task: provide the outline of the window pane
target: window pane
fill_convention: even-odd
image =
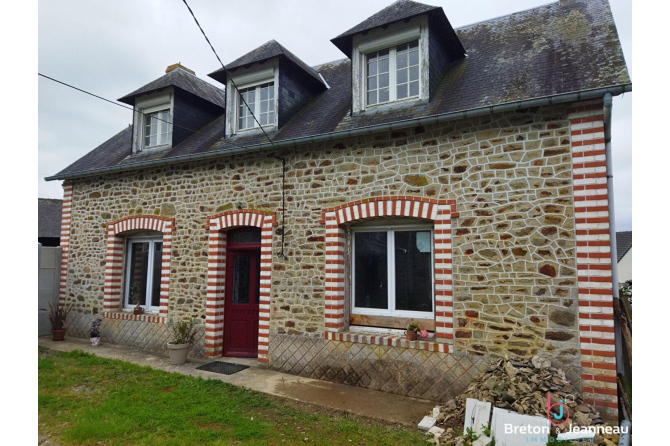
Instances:
[[[368,92],[368,99],[367,103],[371,105],[374,104],[378,103],[377,102],[376,98],[377,98],[376,90],[374,91]]]
[[[397,71],[397,83],[399,84],[403,84],[407,82],[408,71],[406,69],[402,69]]]
[[[162,255],[162,242],[155,242],[154,245],[153,272],[152,283],[151,306],[158,307],[160,306],[160,287],[161,277]]]
[[[137,305],[138,299],[141,306],[146,304],[147,281],[149,246],[148,242],[130,243],[129,263],[128,294],[128,303],[131,305]]]
[[[379,91],[379,102],[385,102],[389,101],[389,89],[388,87]]]
[[[406,84],[402,84],[404,85],[399,85],[397,88],[397,97],[398,99],[402,99],[407,97],[408,85]]]
[[[387,74],[383,74],[379,76],[379,88],[389,87],[389,77],[388,72]]]
[[[377,78],[375,77],[371,77],[369,78],[368,79],[368,91],[373,90],[377,88]]]
[[[361,308],[388,309],[387,251],[387,232],[361,232],[355,234],[355,245],[354,249],[355,267],[355,306]]]
[[[268,124],[274,124],[275,120],[275,116],[274,111],[272,111],[268,113]]]
[[[389,61],[388,57],[385,58],[380,60],[379,63],[379,73],[388,73],[389,69]]]
[[[416,82],[412,82],[410,85],[410,96],[418,96],[419,94],[419,83],[418,81]]]
[[[406,52],[402,53],[397,55],[397,68],[403,68],[407,67],[408,60],[408,56]]]
[[[410,67],[409,72],[409,79],[413,81],[419,79],[419,71],[418,66],[414,66],[416,67]]]
[[[415,48],[419,49],[418,48],[418,40],[411,41],[408,45],[410,49]]]
[[[233,259],[233,269],[232,302],[236,304],[249,303],[250,286],[250,275],[251,255],[236,255]]]
[[[369,76],[378,74],[377,73],[377,65],[376,61],[372,60],[370,60],[368,64],[368,74]]]
[[[409,54],[409,65],[418,65],[419,62],[418,57],[418,50],[414,50],[416,51],[411,51]]]
[[[393,234],[395,238],[395,267],[396,309],[402,310],[428,312],[432,312],[432,285],[433,281],[431,263],[432,244],[430,231],[397,231]]]
[[[261,243],[261,231],[259,230],[257,231],[251,231],[237,232],[233,233],[230,242],[235,244],[246,243]]]

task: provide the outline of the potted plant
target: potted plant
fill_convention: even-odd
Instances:
[[[129,293],[130,291],[130,299],[131,303],[135,303],[136,305],[133,310],[133,315],[139,315],[143,314],[144,310],[140,305],[139,286],[137,282],[133,282],[130,286]]]
[[[53,306],[51,302],[49,302],[49,306],[48,317],[51,324],[52,329],[53,341],[63,341],[65,335],[66,329],[65,325],[67,316],[69,309],[64,306],[59,305]]]
[[[195,323],[195,319],[182,320],[174,324],[172,328],[173,340],[167,343],[167,347],[170,355],[170,363],[174,365],[182,364],[186,362],[189,349],[195,334],[194,327]]]
[[[407,329],[406,334],[407,339],[411,341],[417,340],[417,332],[419,329],[419,324],[416,322],[412,322],[408,325]]]
[[[96,346],[99,345],[100,339],[100,327],[103,319],[98,317],[92,321],[90,332],[90,336],[91,344],[92,346]]]

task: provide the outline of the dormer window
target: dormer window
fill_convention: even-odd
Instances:
[[[275,124],[275,95],[274,82],[271,82],[245,88],[239,90],[238,106],[238,130],[244,130],[258,128],[258,124],[254,118],[255,115],[261,126],[270,126]]]
[[[169,144],[171,139],[171,133],[172,129],[171,120],[169,109],[163,110],[151,113],[145,114],[144,147],[147,148]]]
[[[367,64],[367,102],[368,106],[412,98],[418,98],[420,90],[419,67],[419,43],[418,39],[386,49],[372,52],[365,55]]]

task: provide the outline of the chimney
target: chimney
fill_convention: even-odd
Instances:
[[[195,76],[195,72],[192,70],[182,65],[180,61],[178,63],[170,65],[166,68],[165,73],[168,73],[177,69],[181,69]]]

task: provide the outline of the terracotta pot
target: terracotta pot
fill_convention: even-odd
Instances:
[[[66,332],[66,329],[62,329],[58,330],[54,329],[52,330],[53,340],[54,341],[64,341],[64,337]]]
[[[412,341],[417,340],[417,331],[408,331],[410,330],[406,331],[406,336],[408,340]]]
[[[134,315],[139,315],[143,314],[143,308],[141,307],[134,307],[133,312]]]
[[[170,364],[176,365],[183,364],[186,362],[190,344],[175,344],[171,342],[168,342],[167,345],[170,357]]]

